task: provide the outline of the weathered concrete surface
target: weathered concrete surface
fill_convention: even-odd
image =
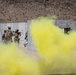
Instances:
[[[63,29],[64,28],[69,28],[69,26],[72,30],[76,30],[76,21],[66,20],[56,20],[55,23],[55,25]]]
[[[52,15],[56,15],[58,19],[76,20],[76,0],[0,0],[0,22],[24,22],[28,20],[33,19],[40,16],[45,16],[49,15],[52,16]]]

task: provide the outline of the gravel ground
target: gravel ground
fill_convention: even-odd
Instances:
[[[67,19],[68,21],[68,19],[72,20],[76,20],[76,0],[45,0],[45,3],[44,0],[0,0],[0,22],[4,22],[2,23],[7,22],[25,22],[25,21],[33,19],[40,16],[46,16],[53,15],[57,16],[58,19]]]

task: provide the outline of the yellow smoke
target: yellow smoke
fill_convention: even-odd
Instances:
[[[74,31],[73,31],[68,34],[64,34],[62,30],[63,29],[58,28],[60,27],[55,26],[54,21],[54,20],[50,18],[46,18],[40,17],[42,18],[39,18],[33,21],[30,27],[30,32],[32,36],[33,42],[34,40],[34,44],[38,52],[41,57],[41,59],[40,64],[42,69],[48,73],[48,72],[53,73],[67,73],[76,72],[76,55],[75,57],[76,53],[75,54],[76,50],[76,32]]]
[[[63,33],[62,29],[61,29],[58,27],[54,25],[54,20],[50,18],[46,18],[40,17],[42,18],[39,18],[33,21],[30,27],[30,32],[32,36],[33,41],[38,53],[39,53],[40,57],[41,57],[39,61],[34,58],[27,55],[22,51],[21,52],[21,48],[20,50],[17,45],[12,43],[13,44],[4,45],[6,44],[0,44],[0,75],[40,75],[41,71],[43,73],[49,73],[53,74],[53,73],[57,74],[74,73],[76,72],[76,32],[74,31],[70,32],[68,35]]]
[[[34,58],[27,56],[24,52],[20,50],[16,44],[10,44],[6,45],[2,44],[0,46],[0,75],[39,75],[39,67],[37,62]]]

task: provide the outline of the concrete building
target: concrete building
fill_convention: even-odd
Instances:
[[[30,25],[32,19],[42,16],[53,16],[51,15],[57,16],[57,19],[55,23],[56,25],[63,29],[69,27],[72,29],[76,29],[76,0],[0,0],[0,23],[15,23],[19,22],[18,23],[22,22],[26,23],[29,19],[29,23],[28,25]],[[29,49],[35,50],[34,49],[34,48],[31,36],[30,35],[29,33],[29,42],[28,40],[29,44],[28,45]],[[29,26],[28,27],[29,30]]]

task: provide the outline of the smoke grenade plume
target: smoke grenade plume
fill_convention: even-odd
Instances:
[[[32,36],[33,41],[38,53],[39,53],[40,57],[41,55],[42,61],[41,66],[42,70],[46,71],[47,73],[51,73],[51,74],[53,73],[58,74],[56,73],[61,74],[72,73],[76,73],[76,31],[72,31],[68,34],[64,34],[62,30],[63,29],[61,29],[54,24],[54,20],[51,18],[47,18],[41,17],[33,21],[30,27],[30,32]]]

